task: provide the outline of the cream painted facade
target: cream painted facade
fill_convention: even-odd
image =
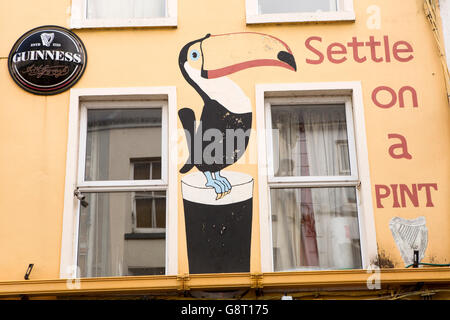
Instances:
[[[425,281],[434,291],[450,284],[450,267],[406,268],[389,226],[394,217],[409,219],[425,217],[428,234],[428,242],[422,262],[441,264],[450,264],[450,110],[444,73],[437,45],[425,13],[423,0],[378,1],[360,0],[341,2],[353,8],[354,18],[346,11],[345,18],[327,17],[326,21],[281,23],[249,22],[247,14],[252,1],[237,0],[223,1],[170,1],[176,20],[172,17],[162,26],[136,27],[74,27],[73,0],[14,1],[0,0],[0,253],[0,294],[6,296],[29,294],[56,296],[62,294],[160,291],[171,291],[246,288],[321,288],[358,285],[365,289],[377,254],[395,268],[381,269],[381,284],[398,286]],[[73,198],[68,173],[76,175],[78,148],[78,121],[72,117],[81,102],[104,94],[102,99],[116,95],[160,99],[167,101],[167,158],[168,222],[166,244],[158,244],[160,251],[166,251],[166,276],[81,279],[81,288],[67,287],[65,279],[71,276],[67,269],[74,261],[75,226],[70,220],[79,205]],[[241,32],[262,33],[279,39],[289,47],[295,59],[297,72],[277,67],[252,68],[228,75],[251,103],[253,131],[245,157],[229,167],[230,171],[247,174],[254,179],[250,265],[250,273],[195,275],[189,274],[189,268],[181,181],[185,175],[178,173],[187,157],[186,142],[177,113],[183,107],[192,108],[198,120],[204,102],[180,73],[178,55],[185,44],[209,34],[216,35]],[[268,191],[271,183],[267,169],[266,107],[270,99],[296,97],[311,99],[319,96],[346,97],[352,104],[358,175],[358,206],[363,214],[360,218],[362,258],[362,268],[358,270],[316,270],[285,272],[273,272]],[[27,31],[42,25],[58,25],[72,30],[84,43],[88,57],[86,71],[72,89],[53,96],[39,96],[28,93],[15,84],[8,72],[8,55],[16,40]],[[29,263],[35,264],[29,281],[22,281]],[[211,49],[216,56],[228,51],[228,45]],[[244,47],[251,44],[239,39],[235,47]],[[136,248],[128,259],[141,259]],[[362,42],[356,54],[351,41]],[[381,43],[375,50],[369,46],[371,40]],[[226,63],[230,56],[224,56],[217,63]],[[129,146],[142,151],[143,146]],[[411,196],[415,189],[418,197]]]

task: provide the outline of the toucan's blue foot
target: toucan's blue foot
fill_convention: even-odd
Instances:
[[[219,171],[214,173],[214,177],[211,172],[208,171],[204,172],[204,173],[207,180],[206,187],[213,187],[217,195],[216,200],[218,200],[222,198],[226,195],[231,192],[231,188],[232,188],[230,183],[226,178],[221,176],[219,172]]]
[[[216,181],[219,181],[225,185],[225,192],[227,193],[231,192],[232,187],[230,183],[227,178],[224,177],[220,175],[220,171],[216,171],[215,174]]]

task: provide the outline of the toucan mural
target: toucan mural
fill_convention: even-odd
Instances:
[[[243,32],[217,35],[208,34],[204,37],[187,43],[181,50],[179,56],[179,65],[182,75],[201,97],[204,103],[200,119],[196,119],[193,109],[183,107],[178,113],[185,132],[189,156],[180,173],[185,174],[195,167],[197,171],[183,177],[182,188],[190,273],[248,272],[250,267],[250,249],[252,214],[253,177],[227,169],[240,159],[247,149],[250,136],[252,120],[252,108],[250,99],[239,86],[226,76],[249,68],[260,67],[280,67],[293,71],[297,69],[294,57],[289,47],[282,41],[272,36],[259,33]]]

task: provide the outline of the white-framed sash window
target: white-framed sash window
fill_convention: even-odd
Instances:
[[[114,27],[130,27],[177,26],[177,0],[72,0],[71,15],[71,28],[91,28]]]
[[[177,274],[176,158],[176,152],[170,152],[169,141],[176,141],[175,133],[168,131],[169,123],[173,126],[176,120],[175,89],[171,87],[146,88],[72,89],[69,122],[69,129],[61,263],[61,277],[98,277]]]
[[[274,23],[310,22],[325,21],[351,21],[355,20],[355,15],[353,7],[353,0],[323,0],[307,1],[285,0],[246,0],[246,16],[247,24]]]
[[[262,272],[283,271],[354,269],[367,268],[376,254],[376,244],[366,143],[360,85],[356,83],[318,83],[314,84],[289,84],[257,85],[257,111],[257,122],[258,132],[261,239]]]

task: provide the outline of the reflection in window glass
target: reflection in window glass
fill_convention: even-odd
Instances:
[[[162,112],[162,108],[134,109],[89,109],[87,113],[87,131],[85,179],[89,181],[102,180],[130,180],[130,159],[141,158],[146,158],[161,159],[161,144]],[[160,179],[160,167],[159,170],[159,178],[156,173],[157,169],[154,169],[155,173],[154,179]],[[159,164],[154,164],[156,168]]]
[[[165,274],[165,215],[165,191],[148,193],[143,192],[91,193],[85,194],[88,205],[80,209],[78,256],[78,265],[80,269],[80,277],[96,277]],[[159,234],[133,234],[133,198],[134,194],[150,202],[155,198],[155,205],[146,203],[139,205],[143,215],[151,218],[148,220],[142,219],[141,223],[145,225],[161,227]]]
[[[144,159],[129,159],[132,163],[133,169],[133,180],[152,180],[161,179],[161,158],[148,158]]]
[[[273,252],[274,271],[285,271],[305,268],[310,269],[354,269],[361,268],[360,241],[355,187],[341,187],[339,188],[287,188],[270,190],[271,200]]]
[[[146,18],[165,17],[166,13],[166,0],[87,0],[87,19],[133,19]]]
[[[135,197],[136,228],[165,228],[166,216],[166,199],[165,192],[135,192]]]
[[[273,106],[271,109],[272,121],[273,153],[274,175],[278,177],[295,176],[335,176],[350,175],[350,169],[345,105],[318,105],[310,106],[297,105],[293,106]]]
[[[337,0],[315,0],[313,1],[309,0],[258,0],[260,14],[288,13],[306,12],[329,11],[337,11]]]

